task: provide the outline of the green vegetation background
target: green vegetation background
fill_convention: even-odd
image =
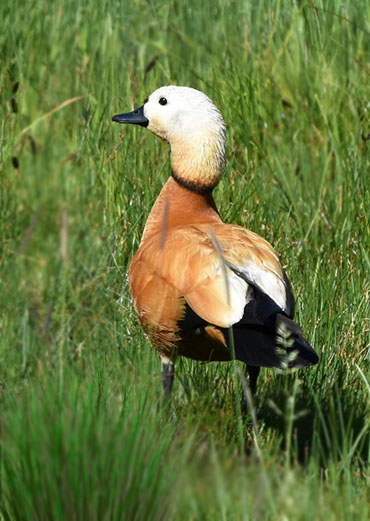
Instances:
[[[0,229],[1,511],[2,520],[311,520],[369,520],[369,440],[370,433],[369,322],[370,4],[362,0],[251,1],[233,0],[33,1],[2,0],[0,7]],[[160,363],[137,323],[128,294],[126,272],[152,204],[169,173],[168,146],[143,129],[113,125],[110,116],[140,105],[146,95],[162,84],[188,85],[205,91],[221,109],[228,128],[228,170],[214,196],[225,220],[243,225],[264,236],[280,252],[297,296],[297,318],[322,360],[318,366],[293,373],[263,370],[253,416],[240,416],[240,377],[234,364],[201,364],[182,360],[169,409],[161,406]]]

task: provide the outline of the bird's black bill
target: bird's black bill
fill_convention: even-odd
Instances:
[[[129,113],[119,114],[112,117],[112,121],[124,124],[136,124],[144,127],[148,127],[149,121],[144,115],[144,106],[142,106],[137,109]]]

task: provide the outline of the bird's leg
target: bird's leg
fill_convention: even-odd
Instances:
[[[256,393],[257,387],[257,382],[261,367],[257,366],[251,366],[246,364],[246,368],[249,375],[249,384],[252,395],[253,397]]]
[[[162,384],[164,392],[165,399],[168,400],[170,396],[174,380],[175,368],[174,364],[168,357],[161,356],[162,372]]]

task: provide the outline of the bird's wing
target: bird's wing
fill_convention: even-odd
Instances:
[[[231,225],[224,228],[220,227],[219,239],[224,253],[225,262],[228,267],[241,278],[263,295],[267,297],[274,305],[289,316],[292,317],[294,313],[294,299],[288,279],[280,264],[278,256],[276,252],[268,242],[257,234],[251,231],[235,225]]]
[[[169,230],[164,244],[160,244],[160,237],[155,237],[141,245],[136,255],[135,263],[144,263],[152,275],[163,280],[174,288],[174,293],[183,296],[194,312],[207,322],[222,327],[229,327],[242,319],[246,304],[251,300],[256,289],[267,295],[276,305],[277,309],[289,313],[289,290],[276,254],[271,246],[263,239],[256,234],[237,226],[221,224],[212,224],[212,229],[206,225],[179,227]]]

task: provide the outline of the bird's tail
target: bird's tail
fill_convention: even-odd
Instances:
[[[234,344],[235,358],[252,366],[259,366],[289,368],[295,368],[317,364],[319,357],[304,337],[301,328],[292,320],[278,312],[274,326],[257,326],[242,324],[234,326],[232,332],[233,341],[229,333],[225,333],[228,337],[227,342],[230,348]]]

